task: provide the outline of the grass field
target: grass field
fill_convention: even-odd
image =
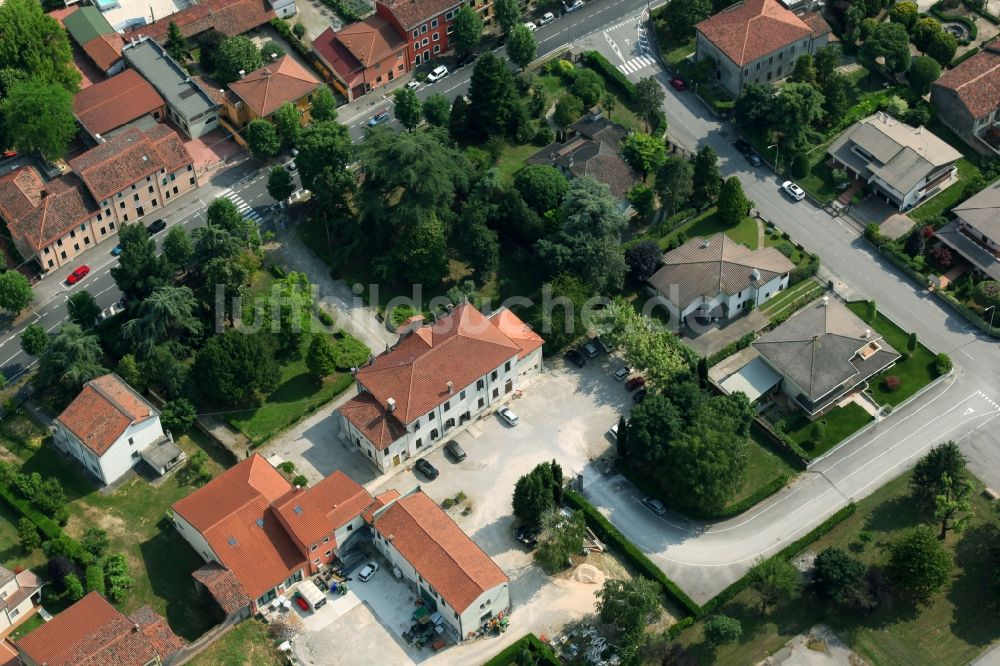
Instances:
[[[801,410],[797,410],[788,417],[785,433],[804,449],[808,453],[815,458],[821,455],[868,423],[874,418],[858,405],[853,402],[845,406],[834,408],[820,419],[825,422],[825,430],[822,442],[818,445],[814,445],[809,441],[812,433],[813,425]]]
[[[666,248],[671,240],[683,233],[688,240],[697,237],[707,237],[722,232],[736,242],[746,245],[752,249],[757,249],[758,243],[757,223],[755,219],[750,217],[744,219],[735,227],[725,224],[719,217],[715,208],[710,208],[687,222],[670,231],[659,239],[661,247]]]
[[[778,294],[767,301],[760,308],[763,313],[770,317],[780,314],[788,307],[798,300],[808,298],[815,298],[822,294],[824,290],[820,284],[812,279],[808,279],[801,282]]]
[[[254,618],[241,623],[188,663],[192,666],[275,666],[286,663],[276,648],[274,641],[267,635],[267,625]]]
[[[17,526],[20,516],[4,502],[0,500],[0,565],[12,570],[19,566],[27,568],[33,568],[45,563],[46,559],[42,550],[38,548],[29,553],[25,553],[19,545]]]
[[[869,386],[873,397],[879,404],[898,405],[935,379],[937,375],[935,367],[935,356],[923,345],[918,343],[916,351],[906,360],[900,359],[895,365],[869,381]],[[909,334],[879,313],[872,326],[898,353],[905,353]],[[884,377],[893,375],[899,377],[901,381],[899,388],[892,392],[884,390]],[[855,301],[846,305],[858,316],[864,319],[866,307],[865,301]]]
[[[743,591],[718,611],[741,620],[745,638],[737,644],[712,649],[704,642],[701,623],[682,633],[679,639],[704,663],[742,665],[756,663],[781,648],[790,638],[821,622],[831,625],[839,637],[873,665],[930,664],[937,666],[965,665],[1000,635],[1000,613],[996,613],[996,597],[984,586],[992,574],[994,563],[987,550],[1000,541],[1000,519],[980,493],[973,497],[974,518],[963,535],[950,535],[946,543],[955,553],[956,569],[950,587],[934,596],[928,606],[914,608],[901,599],[866,616],[838,609],[808,590],[765,615],[761,615],[757,596],[752,590]],[[930,518],[930,513],[910,500],[908,474],[893,480],[859,503],[856,513],[808,548],[815,553],[829,546],[844,548],[869,565],[886,563],[885,546],[903,531]],[[873,538],[867,545],[859,540],[859,533],[866,530]]]
[[[37,613],[18,626],[15,630],[10,633],[9,638],[12,640],[16,641],[22,638],[33,630],[44,624],[45,622],[41,615]]]
[[[930,218],[948,213],[965,195],[964,186],[973,177],[980,174],[979,169],[968,160],[963,158],[958,160],[957,164],[959,175],[959,180],[927,202],[920,205],[907,214],[917,222],[923,222]]]
[[[194,487],[184,484],[183,469],[156,486],[142,478],[133,478],[109,494],[102,493],[61,453],[47,443],[36,451],[5,441],[6,447],[23,462],[22,469],[27,472],[38,472],[44,477],[57,477],[61,482],[69,499],[70,519],[64,530],[71,536],[78,537],[87,527],[97,526],[107,530],[111,544],[110,552],[121,552],[126,556],[135,585],[120,607],[127,613],[147,603],[165,616],[176,633],[189,640],[196,638],[217,622],[205,601],[197,595],[190,574],[204,562],[164,518],[170,505],[194,491]],[[190,457],[201,449],[209,453],[209,469],[216,475],[232,462],[197,432],[176,438],[178,444]],[[50,592],[46,606],[55,613],[66,601],[54,599]],[[7,416],[31,424],[25,415]],[[44,557],[33,561],[41,565]]]

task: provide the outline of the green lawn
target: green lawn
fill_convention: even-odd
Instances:
[[[667,233],[658,240],[662,248],[666,248],[671,240],[683,233],[687,239],[698,237],[707,237],[723,231],[732,240],[748,246],[752,249],[757,249],[758,242],[757,223],[753,217],[746,218],[734,227],[724,224],[718,215],[715,208],[710,208],[692,219]]]
[[[255,617],[238,625],[188,663],[192,666],[275,666],[286,663],[276,648],[274,641],[267,635],[267,625]]]
[[[811,195],[818,200],[825,203],[831,201],[837,197],[842,190],[838,188],[832,177],[832,170],[825,162],[826,155],[824,151],[812,165],[809,173],[805,178],[797,179],[796,182]]]
[[[0,565],[12,570],[19,566],[27,568],[33,568],[45,563],[46,559],[42,550],[38,548],[29,553],[25,553],[20,546],[17,529],[17,524],[21,516],[0,499]]]
[[[36,613],[10,633],[9,638],[15,641],[19,640],[32,631],[45,623],[40,614]]]
[[[842,407],[837,407],[820,418],[825,422],[825,429],[823,441],[818,445],[814,445],[809,441],[812,433],[813,424],[802,411],[798,411],[786,418],[786,424],[785,433],[814,458],[821,455],[868,423],[874,418],[854,402]]]
[[[69,500],[70,519],[65,529],[70,536],[79,537],[87,527],[97,526],[108,531],[112,552],[121,552],[127,557],[135,586],[120,607],[126,614],[147,603],[166,617],[174,631],[189,641],[196,638],[217,622],[206,602],[196,594],[190,574],[204,562],[165,519],[167,509],[176,501],[191,493],[195,488],[184,484],[183,469],[156,486],[141,478],[135,478],[119,487],[111,494],[102,493],[62,454],[48,443],[36,451],[5,439],[4,446],[23,462],[22,470],[60,479]],[[210,455],[209,467],[216,475],[232,462],[225,454],[196,431],[175,440],[190,457],[201,449]],[[55,613],[68,602],[49,593],[45,606]],[[6,417],[5,423],[14,420],[43,432],[23,415]],[[45,560],[36,553],[27,561],[37,566]],[[0,520],[0,530],[7,521]]]
[[[965,185],[973,177],[980,174],[979,169],[966,159],[958,159],[957,166],[960,177],[958,181],[925,203],[920,205],[908,213],[911,218],[919,222],[924,221],[932,217],[947,214],[963,198]]]
[[[895,365],[869,381],[870,390],[874,399],[880,404],[897,405],[907,399],[936,378],[935,357],[924,345],[918,343],[916,351],[907,360],[900,359]],[[909,334],[879,313],[872,326],[898,353],[905,353]],[[891,392],[885,390],[883,381],[884,377],[892,375],[899,377],[901,381],[899,388]],[[857,301],[846,304],[848,308],[858,316],[864,319],[866,307],[865,301]]]
[[[780,649],[791,638],[822,622],[832,626],[838,637],[876,666],[906,664],[932,664],[939,666],[967,664],[1000,635],[1000,613],[996,612],[995,598],[985,585],[992,575],[993,561],[987,550],[1000,540],[999,518],[980,493],[973,497],[974,518],[964,534],[948,536],[947,545],[955,551],[956,569],[950,588],[936,595],[926,607],[914,608],[901,600],[866,615],[838,610],[808,590],[762,616],[757,595],[748,589],[720,608],[718,612],[738,618],[745,634],[740,643],[711,649],[704,641],[701,622],[681,634],[679,639],[701,662],[724,666],[754,664]],[[895,479],[859,503],[856,513],[808,548],[815,553],[829,546],[843,547],[869,565],[886,563],[885,545],[906,529],[932,516],[909,499],[908,474]],[[872,535],[872,541],[866,545],[857,538],[862,530]]]
[[[631,130],[645,132],[647,128],[642,120],[626,106],[619,97],[616,104],[612,110],[603,109],[607,118]],[[548,74],[542,75],[539,71],[538,83],[546,93],[547,109],[562,96],[570,92],[569,88],[560,76]],[[540,147],[535,147],[536,152]]]
[[[663,44],[663,56],[666,61],[675,67],[695,52],[695,41],[693,38],[679,44]]]
[[[797,284],[773,297],[763,304],[760,309],[766,315],[770,317],[780,314],[788,307],[798,300],[808,298],[815,298],[822,294],[824,290],[820,284],[812,279],[807,279]]]

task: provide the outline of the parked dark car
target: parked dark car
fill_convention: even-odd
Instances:
[[[648,393],[648,389],[642,388],[633,394],[632,398],[635,404],[641,403],[646,397]]]
[[[526,546],[532,551],[537,546],[537,533],[525,526],[521,526],[513,529],[513,535],[516,540]]]
[[[736,149],[741,153],[745,155],[751,152],[752,149],[750,144],[745,140],[741,138],[734,141],[733,144]]]
[[[636,376],[628,380],[625,384],[626,390],[633,391],[642,387],[645,385],[645,381],[644,377],[640,376]]]
[[[751,152],[746,155],[747,160],[752,166],[757,167],[761,166],[762,160],[759,155],[755,152]]]
[[[167,225],[163,219],[158,219],[148,226],[148,231],[150,235],[156,234],[165,229]]]
[[[415,463],[415,467],[430,480],[436,479],[439,475],[439,471],[429,462],[424,459],[420,459]]]
[[[571,349],[565,353],[565,359],[578,367],[582,367],[586,364],[586,360],[582,352],[577,349]]]
[[[449,440],[444,447],[445,451],[458,463],[466,458],[466,453],[456,440]]]

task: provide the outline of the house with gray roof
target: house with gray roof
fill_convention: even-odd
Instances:
[[[838,300],[824,297],[752,343],[752,347],[781,377],[781,390],[811,416],[818,415],[876,375],[895,363],[901,356],[882,337]]]
[[[649,284],[658,294],[670,312],[672,320],[682,327],[690,316],[715,321],[727,319],[758,306],[787,287],[790,273],[796,266],[776,248],[768,247],[752,250],[721,233],[707,238],[694,238],[664,255],[662,267],[647,280]]]
[[[122,54],[129,67],[136,70],[147,80],[166,102],[167,116],[174,123],[190,138],[197,138],[218,127],[220,104],[191,77],[155,40],[143,36],[124,45]]]
[[[870,186],[877,196],[906,212],[958,181],[957,161],[963,156],[957,150],[922,126],[914,128],[899,121],[886,114],[880,112],[856,123],[839,135],[829,147],[828,152],[836,165]]]
[[[979,272],[985,277],[1000,281],[1000,183],[995,183],[955,207],[952,211],[957,219],[936,232],[935,237],[963,257]]]

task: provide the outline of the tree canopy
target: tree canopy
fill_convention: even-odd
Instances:
[[[647,134],[634,132],[621,141],[622,156],[629,164],[645,178],[649,173],[657,171],[665,163],[667,158],[666,149],[663,141]]]
[[[527,113],[515,86],[513,74],[505,61],[501,59],[491,52],[486,52],[478,58],[470,80],[468,96],[469,100],[466,118],[466,129],[473,136],[484,138],[492,136],[514,136],[519,128],[527,119]]]
[[[256,118],[248,123],[245,129],[245,137],[252,156],[265,158],[277,155],[281,147],[281,140],[275,127],[270,121],[262,118]]]
[[[537,44],[533,34],[523,23],[518,23],[510,30],[506,48],[508,56],[519,68],[523,69],[534,60],[537,49]]]
[[[927,525],[920,525],[899,536],[890,546],[890,557],[887,569],[889,575],[898,588],[919,604],[928,602],[931,596],[947,584],[951,577],[954,567],[953,555],[946,549],[931,527]]]
[[[721,188],[722,179],[718,164],[718,156],[712,147],[706,144],[699,149],[694,158],[693,165],[693,188],[692,192],[694,199],[704,202],[714,202]]]
[[[723,223],[732,226],[739,224],[749,213],[753,203],[745,195],[740,181],[736,176],[732,176],[723,182],[719,194],[717,208],[719,217]]]
[[[694,35],[694,25],[708,18],[713,12],[713,4],[711,0],[670,0],[663,8],[657,18],[662,20],[670,37],[677,40],[686,40]]]
[[[749,570],[746,575],[752,588],[756,591],[761,601],[761,610],[764,614],[779,601],[789,597],[797,590],[800,584],[799,573],[788,561],[780,557],[773,557],[757,561]]]
[[[295,188],[290,172],[284,166],[278,165],[272,167],[269,173],[267,183],[267,190],[269,195],[274,199],[278,201],[288,200]]]
[[[122,249],[117,265],[111,268],[112,277],[122,293],[133,300],[140,300],[148,296],[155,289],[168,283],[169,268],[157,253],[155,240],[150,238],[147,230],[142,223],[122,224],[119,231],[119,243]]]
[[[0,70],[24,72],[25,78],[39,82],[58,85],[71,94],[76,93],[82,76],[73,64],[72,51],[67,32],[55,19],[43,13],[40,3],[35,0],[8,0],[0,5],[0,36]]]
[[[965,478],[965,467],[967,460],[956,443],[952,441],[947,441],[934,446],[916,463],[910,481],[910,487],[914,498],[930,509],[935,506],[936,497],[942,494],[945,490],[942,478],[947,475],[953,482]]]
[[[394,104],[394,110],[396,117],[405,128],[409,131],[414,130],[420,123],[422,119],[422,108],[414,90],[405,86],[396,89],[393,94]]]
[[[602,622],[612,625],[622,634],[630,634],[644,629],[650,616],[660,607],[660,592],[656,583],[642,576],[634,576],[626,579],[607,578],[601,589],[597,591],[597,609]]]
[[[519,170],[514,176],[514,186],[520,193],[526,203],[540,216],[560,206],[569,188],[569,180],[554,167],[547,165],[529,165]]]
[[[311,104],[310,115],[313,122],[318,122],[335,121],[337,118],[336,101],[331,90],[328,86],[322,86],[313,93]]]
[[[657,173],[654,187],[662,205],[671,215],[684,207],[688,202],[693,192],[694,186],[694,168],[690,161],[682,157],[676,156],[667,159]]]
[[[454,16],[452,26],[453,30],[450,40],[451,45],[461,54],[470,53],[481,42],[484,25],[483,20],[476,11],[467,5],[463,5]]]
[[[64,153],[77,131],[76,119],[73,113],[73,95],[58,83],[49,83],[39,80],[29,80],[13,86],[0,106],[6,135],[16,148],[23,152],[39,151],[47,160],[59,159]]]
[[[220,84],[227,85],[260,68],[263,64],[260,52],[250,39],[241,35],[236,35],[225,39],[220,45],[215,55],[215,77]]]
[[[905,27],[901,23],[884,22],[878,24],[874,31],[863,44],[859,52],[859,59],[869,72],[879,66],[877,58],[884,58],[884,65],[887,70],[894,73],[905,72],[910,64],[909,36]]]
[[[35,379],[38,386],[45,390],[55,387],[62,397],[67,399],[76,395],[84,383],[108,372],[100,363],[103,353],[96,335],[86,332],[75,323],[66,323],[51,339],[39,358],[39,369]]]
[[[0,275],[0,307],[10,311],[16,316],[30,305],[33,295],[32,289],[28,280],[24,275],[15,270],[8,270]]]
[[[274,388],[280,375],[279,367],[274,350],[275,346],[270,335],[263,333],[246,334],[231,329],[210,338],[196,355],[193,371],[198,378],[199,387],[203,394],[212,400],[227,406],[244,406],[256,403],[258,395]]]
[[[554,460],[536,465],[529,473],[520,477],[515,485],[512,502],[514,515],[529,529],[540,529],[542,525],[542,515],[561,504],[563,495],[563,475],[561,466]]]
[[[940,77],[941,71],[941,66],[934,58],[923,56],[918,56],[913,58],[910,68],[907,74],[908,80],[914,91],[921,95],[926,94],[929,90],[932,83]]]

